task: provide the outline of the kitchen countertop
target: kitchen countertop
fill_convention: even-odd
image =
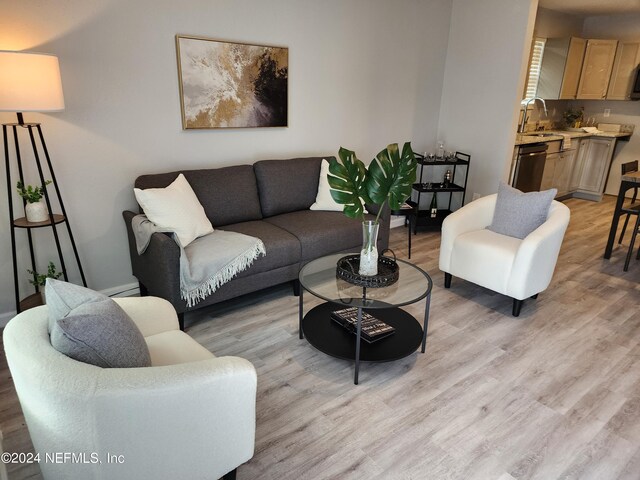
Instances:
[[[577,138],[593,137],[620,138],[629,137],[632,135],[627,132],[606,132],[592,133],[569,131],[548,131],[544,132],[531,132],[527,134],[517,134],[515,145],[517,146],[529,144],[545,142],[560,141],[564,139],[564,136],[568,136],[572,139]]]

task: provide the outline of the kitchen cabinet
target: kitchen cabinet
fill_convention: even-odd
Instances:
[[[540,191],[547,190],[554,187],[555,170],[559,161],[561,142],[559,141],[548,142],[548,146],[546,159],[541,182],[540,185]]]
[[[609,100],[630,100],[630,94],[636,68],[640,62],[640,43],[620,41],[617,48],[606,98]]]
[[[582,141],[581,149],[582,161],[582,173],[580,177],[580,182],[578,190],[589,193],[594,194],[596,199],[600,199],[604,190],[608,172],[613,154],[615,143],[614,139],[602,138],[590,138]]]
[[[551,38],[546,41],[540,69],[540,75],[538,84],[537,95],[545,99],[575,99],[584,58],[587,40],[575,37],[569,38]]]
[[[576,158],[576,149],[561,151],[558,155],[558,159],[555,166],[553,181],[553,187],[558,189],[557,196],[564,196],[570,192],[570,184]]]
[[[588,140],[578,140],[574,139],[573,142],[577,142],[576,149],[574,153],[574,161],[570,178],[569,185],[569,192],[575,192],[579,187],[584,165],[584,159],[586,151],[586,147]]]
[[[616,52],[617,40],[608,40],[590,39],[587,42],[576,98],[579,99],[602,99],[606,97]]]

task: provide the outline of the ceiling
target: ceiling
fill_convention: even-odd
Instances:
[[[617,14],[624,13],[636,13],[640,14],[640,0],[539,0],[539,7],[570,14],[583,15]]]

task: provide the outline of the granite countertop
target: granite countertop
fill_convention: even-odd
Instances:
[[[594,134],[592,133],[569,131],[546,131],[544,132],[531,132],[527,134],[517,134],[515,144],[516,146],[543,142],[562,141],[566,135],[567,136],[572,139],[576,138],[593,137],[618,138],[629,137],[632,135],[627,132],[599,132]]]

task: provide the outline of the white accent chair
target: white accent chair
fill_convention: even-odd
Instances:
[[[87,479],[202,479],[235,478],[236,468],[253,457],[255,438],[256,371],[249,361],[235,357],[216,357],[179,329],[176,312],[169,302],[155,297],[113,299],[126,311],[143,333],[151,354],[152,366],[145,368],[101,368],[74,360],[58,352],[51,346],[47,326],[47,306],[36,307],[21,313],[11,320],[4,331],[3,338],[7,360],[35,449],[41,456],[40,468],[46,480]],[[51,455],[62,453],[85,456],[57,463],[51,461]],[[93,463],[95,453],[100,463]]]
[[[452,276],[459,277],[499,293],[513,298],[513,316],[519,316],[525,298],[534,298],[548,287],[551,281],[564,235],[569,222],[570,211],[563,203],[552,201],[547,219],[543,224],[522,240],[496,233],[485,228],[491,224],[496,203],[497,194],[492,194],[473,201],[448,216],[443,223],[440,250],[439,267],[445,274],[445,288],[450,288]]]

